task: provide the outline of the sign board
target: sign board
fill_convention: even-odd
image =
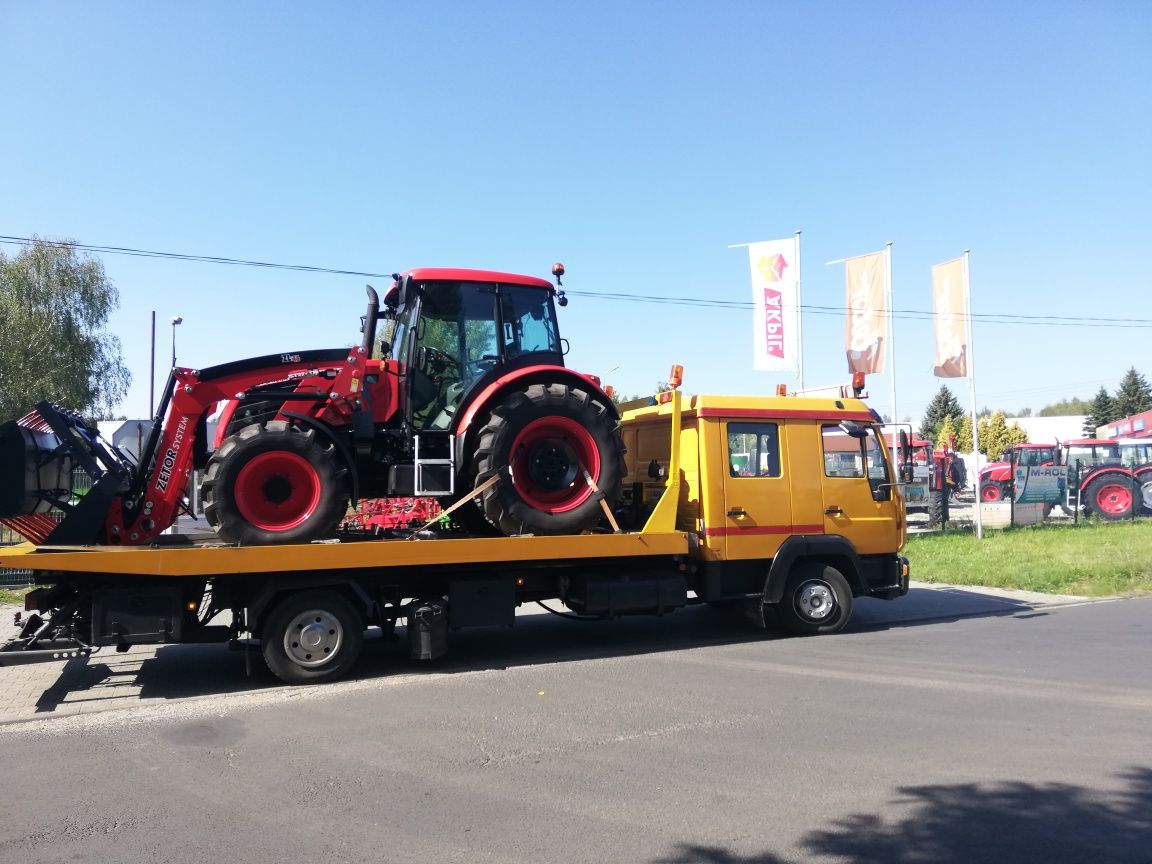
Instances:
[[[1019,466],[1015,468],[1014,478],[1015,502],[1019,504],[1035,503],[1050,504],[1058,504],[1064,501],[1067,478],[1067,468],[1059,466]]]

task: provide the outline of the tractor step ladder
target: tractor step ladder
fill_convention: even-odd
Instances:
[[[455,435],[440,433],[425,433],[414,435],[415,450],[414,455],[414,497],[434,497],[451,496],[455,494]],[[423,437],[425,452],[432,451],[432,456],[423,459],[421,451]]]

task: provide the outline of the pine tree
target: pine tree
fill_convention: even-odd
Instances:
[[[1117,418],[1115,414],[1115,404],[1105,388],[1101,387],[1091,402],[1088,409],[1082,430],[1083,434],[1089,438],[1096,438],[1097,428],[1106,424]]]
[[[1152,390],[1144,376],[1138,373],[1133,366],[1127,372],[1121,382],[1114,398],[1115,414],[1110,420],[1117,420],[1132,416],[1152,409]]]
[[[946,417],[957,417],[962,416],[963,412],[961,405],[946,385],[942,386],[928,406],[921,424],[920,431],[921,437],[935,442],[940,427]]]

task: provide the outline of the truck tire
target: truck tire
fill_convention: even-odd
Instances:
[[[849,586],[843,575],[836,568],[817,561],[805,561],[796,565],[786,581],[783,595],[777,607],[779,619],[785,630],[794,635],[822,635],[838,633],[847,625],[852,613],[852,594]]]
[[[547,535],[574,534],[595,527],[603,515],[599,499],[582,475],[585,468],[612,507],[619,498],[624,470],[623,445],[618,426],[606,405],[582,389],[559,383],[530,385],[526,390],[509,393],[488,415],[478,434],[472,472],[474,486],[481,484],[495,472],[507,470],[507,475],[481,496],[481,508],[487,520],[505,535],[528,533]]]
[[[313,430],[274,420],[265,425],[253,424],[228,437],[210,458],[201,488],[206,519],[224,541],[245,545],[306,543],[331,536],[346,514],[349,499],[347,470],[332,444]]]
[[[1087,509],[1103,521],[1117,521],[1131,518],[1134,501],[1132,478],[1121,474],[1103,474],[1093,479],[1087,486],[1084,493],[1084,502]]]
[[[316,684],[334,680],[346,674],[358,658],[362,648],[364,625],[361,615],[341,594],[330,590],[316,590],[289,595],[271,609],[261,630],[261,649],[267,666],[276,677],[289,684]]]

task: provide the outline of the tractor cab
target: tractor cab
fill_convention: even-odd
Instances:
[[[456,415],[472,394],[509,371],[536,365],[563,366],[563,354],[554,303],[555,287],[544,279],[483,271],[420,268],[402,275],[384,300],[396,322],[390,345],[391,356],[407,383],[405,417],[416,431],[447,431],[454,428]]]

